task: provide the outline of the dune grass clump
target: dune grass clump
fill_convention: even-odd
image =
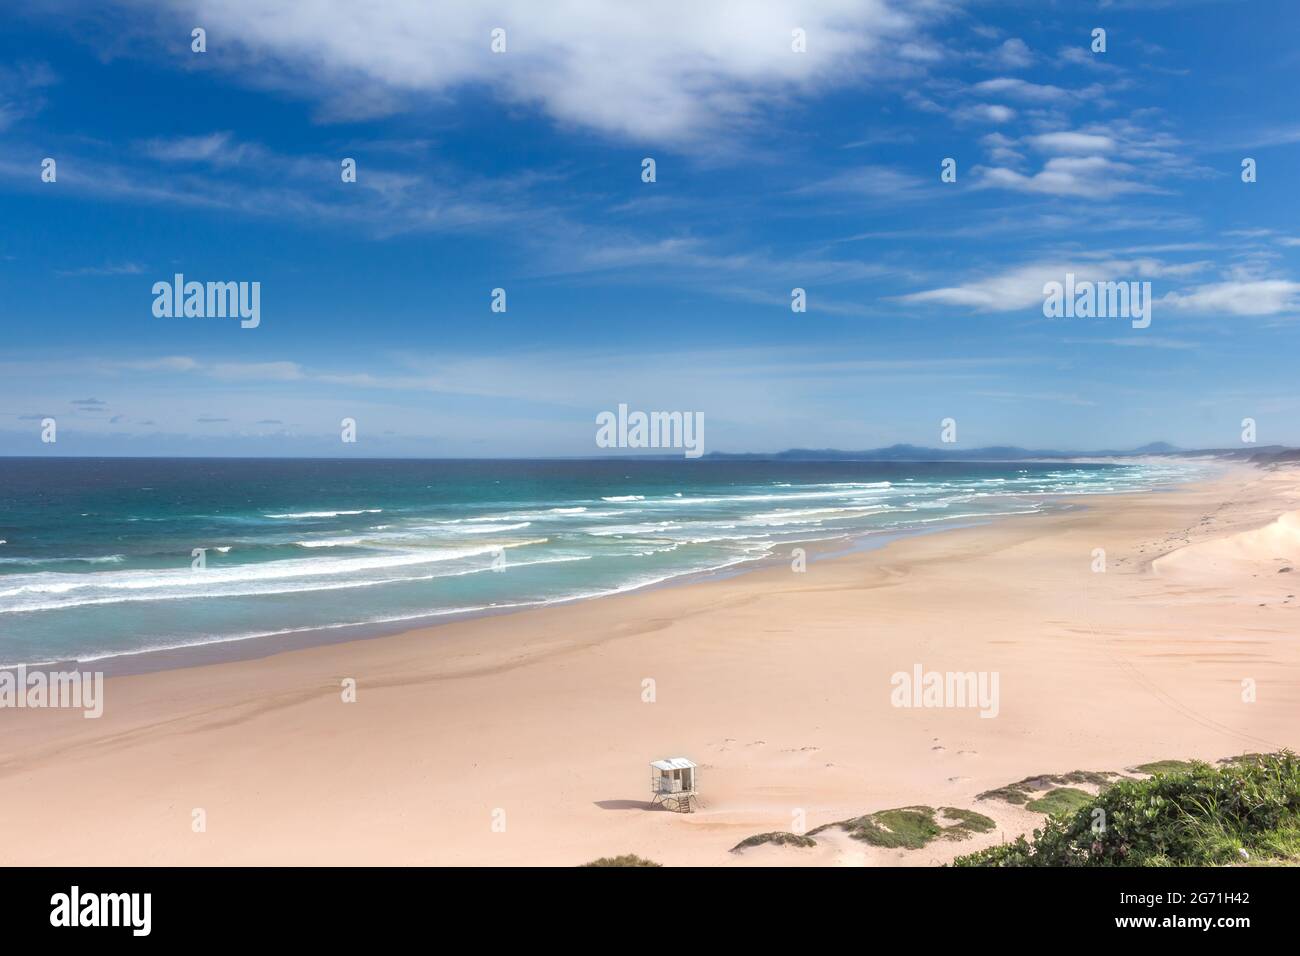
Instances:
[[[1028,801],[1025,805],[1029,810],[1050,815],[1073,812],[1092,800],[1092,795],[1082,790],[1071,787],[1060,787],[1049,790],[1044,796]]]
[[[1035,830],[1031,841],[1021,836],[1016,841],[963,856],[954,861],[955,866],[1191,866],[1242,864],[1300,864],[1300,761],[1289,751],[1266,755],[1254,755],[1215,767],[1199,762],[1190,763],[1187,770],[1160,772],[1149,780],[1122,780],[1069,813],[1048,818],[1044,828]]]
[[[1133,769],[1138,772],[1144,773],[1152,776],[1162,774],[1184,773],[1192,769],[1196,764],[1191,761],[1167,759],[1135,766]]]
[[[996,822],[991,818],[974,811],[951,807],[941,807],[940,812],[943,816],[956,822],[944,828],[942,835],[944,839],[955,840],[964,839],[975,833],[983,833],[992,831],[996,826]]]
[[[783,846],[793,846],[803,848],[816,847],[816,841],[810,837],[785,831],[773,831],[749,837],[732,848],[731,852],[735,853],[747,848],[767,844]]]
[[[579,865],[583,867],[661,867],[662,864],[643,858],[634,854],[625,854],[620,856],[610,857],[604,857]]]
[[[1246,753],[1218,760],[1218,764],[1222,765],[1235,764],[1257,764],[1267,760],[1270,755],[1257,753]]]
[[[816,828],[809,833],[815,834],[832,827],[844,829],[850,836],[875,846],[890,848],[920,849],[937,839],[958,840],[965,839],[973,833],[990,831],[997,825],[991,818],[975,812],[951,807],[934,808],[926,806],[914,806],[880,811]]]
[[[1040,812],[1053,812],[1032,806],[1047,798],[1035,798],[1036,793],[1046,791],[1050,792],[1055,788],[1067,788],[1072,784],[1086,784],[1095,786],[1101,791],[1112,785],[1122,775],[1109,771],[1089,771],[1077,770],[1066,774],[1042,774],[978,794],[976,800],[996,799],[1016,805],[1026,805]],[[1056,800],[1069,799],[1062,796]],[[1072,792],[1083,793],[1076,789]]]
[[[1019,784],[1011,784],[998,788],[980,793],[975,797],[978,801],[997,799],[1015,805],[1024,805],[1032,798],[1032,792],[1023,786],[1023,782]]]

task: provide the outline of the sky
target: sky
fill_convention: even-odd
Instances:
[[[1243,418],[1254,419],[1258,444],[1300,444],[1300,215],[1299,6],[1293,2],[994,2],[990,0],[660,0],[650,5],[591,0],[442,2],[49,0],[0,10],[0,455],[572,456],[597,454],[595,416],[618,407],[702,414],[707,452],[940,444],[942,420],[954,419],[958,446],[1098,449],[1165,441],[1188,448],[1241,446]],[[1076,280],[1150,283],[1150,320],[1045,316],[1044,283]],[[258,282],[260,319],[155,315],[155,282]],[[41,442],[45,418],[57,422],[57,443]],[[342,419],[356,421],[356,442],[342,442]],[[805,290],[806,312],[792,310],[792,289]]]

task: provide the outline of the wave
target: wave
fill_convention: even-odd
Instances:
[[[0,565],[41,565],[75,563],[100,564],[113,564],[122,563],[126,556],[119,554],[105,556],[87,557],[74,556],[54,558],[0,558]]]
[[[318,548],[351,547],[360,545],[373,539],[362,536],[340,537],[294,542],[296,546],[309,549]]]
[[[359,510],[349,510],[267,514],[263,517],[277,519],[324,518],[365,514],[383,513],[383,509],[361,509]]]
[[[286,586],[283,590],[308,590],[314,578],[396,571],[404,568],[481,556],[502,550],[546,543],[546,538],[466,548],[452,548],[366,557],[323,559],[292,559],[198,570],[190,569],[138,570],[92,574],[52,574],[14,575],[3,580],[12,587],[0,589],[1,613],[13,613],[125,601],[280,593],[268,585],[278,582]],[[400,582],[402,577],[358,578],[340,583],[341,587]],[[302,587],[286,587],[293,581],[305,582]]]
[[[684,526],[675,522],[664,521],[664,522],[614,526],[597,529],[583,529],[583,533],[591,536],[602,537],[607,537],[631,534],[648,534],[661,533],[671,530],[678,530]]]

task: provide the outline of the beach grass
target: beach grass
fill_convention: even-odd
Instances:
[[[1016,805],[1026,805],[1032,810],[1047,813],[1057,812],[1062,806],[1061,801],[1074,799],[1064,794],[1054,799],[1049,799],[1055,789],[1063,789],[1089,797],[1088,793],[1069,786],[1073,784],[1092,785],[1100,792],[1113,784],[1116,779],[1122,779],[1122,775],[1112,771],[1091,771],[1078,770],[1063,774],[1041,774],[978,794],[976,800],[998,799]],[[1034,795],[1045,791],[1046,795],[1040,798]]]
[[[965,839],[974,833],[991,831],[997,824],[990,818],[973,811],[950,807],[933,808],[926,806],[911,806],[880,811],[821,826],[809,832],[815,834],[833,827],[841,828],[854,838],[876,846],[889,848],[920,849],[937,839],[956,840]]]
[[[1028,801],[1025,805],[1029,810],[1050,815],[1073,812],[1092,800],[1092,795],[1082,790],[1071,787],[1062,787],[1050,790],[1044,796]]]
[[[731,852],[738,852],[748,848],[763,845],[793,846],[803,848],[811,848],[817,845],[815,840],[810,837],[785,831],[773,831],[748,837],[732,848]]]
[[[643,858],[634,854],[625,854],[613,857],[602,857],[579,866],[583,867],[661,867],[662,864]]]
[[[1044,827],[1034,831],[1032,840],[1021,836],[1015,841],[956,858],[955,866],[1191,866],[1300,864],[1300,761],[1289,750],[1213,766],[1199,762],[1187,763],[1187,769],[1161,772],[1147,780],[1122,780],[1071,812],[1049,817]],[[1160,761],[1164,765],[1177,765],[1183,761]]]
[[[1153,776],[1161,774],[1183,773],[1192,769],[1195,764],[1191,761],[1172,759],[1166,759],[1139,765],[1134,767],[1135,771]]]

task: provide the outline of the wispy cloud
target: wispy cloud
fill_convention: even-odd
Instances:
[[[1300,314],[1300,283],[1279,279],[1246,281],[1229,281],[1198,286],[1182,292],[1170,292],[1160,301],[1178,309],[1190,312],[1212,314],[1217,313],[1238,316],[1268,316],[1286,314]]]
[[[168,163],[207,163],[217,166],[238,165],[248,161],[267,157],[267,151],[256,144],[236,141],[229,130],[202,135],[168,138],[157,138],[145,141],[142,145],[142,151],[151,158]]]
[[[962,307],[978,311],[1010,311],[1043,304],[1043,286],[1049,282],[1063,282],[1068,274],[1073,274],[1078,282],[1130,281],[1185,277],[1204,270],[1207,263],[1170,263],[1151,258],[1121,259],[1091,258],[1086,254],[1078,254],[1074,259],[1031,263],[972,279],[960,284],[930,289],[900,297],[900,301],[913,304],[930,303]]]
[[[144,266],[130,262],[117,264],[107,264],[99,266],[88,266],[63,270],[55,270],[55,274],[64,277],[76,277],[80,276],[95,277],[100,277],[126,275],[137,275],[145,272]]]

